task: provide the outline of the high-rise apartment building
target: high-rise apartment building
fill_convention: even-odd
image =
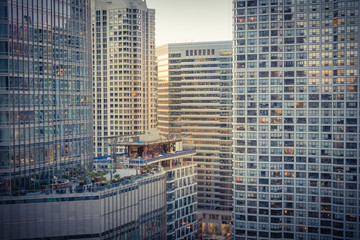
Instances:
[[[91,56],[90,1],[64,1],[60,0],[50,1],[15,1],[0,1],[0,179],[0,194],[11,194],[15,195],[23,192],[30,191],[51,183],[56,179],[67,177],[73,177],[85,174],[91,168],[92,156],[92,135]]]
[[[156,87],[155,64],[155,10],[147,8],[146,2],[142,0],[92,0],[93,53],[93,74],[94,152],[95,156],[102,156],[110,153],[107,137],[112,136],[136,134],[155,128],[156,124]]]
[[[233,4],[234,22],[234,103],[233,107],[234,121],[234,208],[233,215],[234,239],[359,239],[359,164],[360,159],[359,134],[359,0],[275,0],[241,1],[235,0]]]
[[[232,41],[221,41],[217,42],[204,42],[169,44],[157,48],[158,80],[158,104],[159,128],[164,134],[182,136],[184,149],[195,149],[197,154],[193,157],[198,166],[198,210],[203,213],[203,229],[208,232],[218,234],[227,234],[230,230],[232,207],[232,110]]]

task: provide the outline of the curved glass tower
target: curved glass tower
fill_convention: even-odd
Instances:
[[[25,191],[30,191],[60,179],[83,175],[90,168],[92,156],[92,99],[91,68],[90,1],[58,0],[49,1],[41,0],[24,1],[20,0],[2,1],[0,3],[0,136],[0,193],[16,195]]]

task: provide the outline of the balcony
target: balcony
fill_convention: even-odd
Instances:
[[[134,158],[128,158],[125,160],[129,160],[129,163],[132,164],[146,164],[161,160],[166,160],[178,157],[195,154],[195,150],[182,150],[184,151],[180,151],[164,153],[160,154],[156,157],[145,159],[139,156],[140,157]]]
[[[175,200],[175,196],[173,195],[168,195],[167,198],[167,202],[168,204],[174,201]]]

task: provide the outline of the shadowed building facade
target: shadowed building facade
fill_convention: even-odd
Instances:
[[[0,210],[2,214],[0,220],[0,238],[5,239],[40,239],[44,238],[59,239],[112,239],[116,238],[125,239],[166,239],[166,172],[161,169],[150,174],[142,174],[130,176],[104,184],[95,183],[84,186],[78,185],[51,191],[40,192],[23,196],[11,197],[7,196],[0,199]]]
[[[234,167],[234,208],[233,215],[234,239],[359,239],[359,140],[359,0],[259,0],[257,1],[233,1],[234,51],[233,145]]]
[[[82,176],[92,167],[92,113],[91,50],[90,1],[34,1],[0,1],[0,124],[0,194],[6,194],[30,191],[50,183],[59,178]]]

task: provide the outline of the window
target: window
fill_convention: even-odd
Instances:
[[[8,36],[8,25],[6,24],[0,24],[0,38],[7,38]]]

